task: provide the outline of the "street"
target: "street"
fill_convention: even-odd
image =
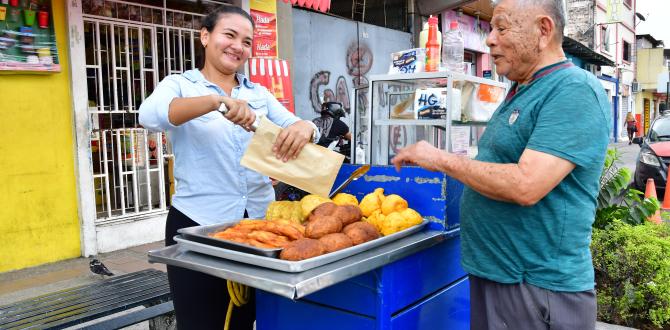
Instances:
[[[628,141],[622,141],[624,142],[611,143],[608,148],[616,148],[620,153],[620,159],[618,163],[619,166],[623,166],[629,168],[633,172],[634,172],[638,154],[640,149],[639,145],[635,144],[628,145]]]

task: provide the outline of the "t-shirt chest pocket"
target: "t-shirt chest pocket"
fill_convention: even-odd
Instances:
[[[257,116],[267,116],[268,114],[268,107],[267,100],[265,99],[252,99],[247,101],[247,103],[249,107],[256,115]]]

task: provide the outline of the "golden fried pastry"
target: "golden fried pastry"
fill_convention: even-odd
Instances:
[[[285,236],[278,235],[272,232],[256,230],[248,234],[248,238],[257,240],[258,241],[270,245],[274,247],[282,247],[289,243],[289,239]]]
[[[271,220],[274,222],[290,225],[292,227],[296,229],[300,232],[300,234],[304,236],[305,230],[305,226],[302,225],[297,223],[290,220],[287,220],[279,219],[277,220]]]
[[[362,215],[360,208],[358,206],[350,205],[343,205],[337,207],[332,215],[342,221],[343,226],[346,226],[357,221],[361,221]]]
[[[228,228],[223,231],[215,232],[217,233],[210,234],[210,236],[215,238],[222,239],[230,240],[234,238],[244,239],[247,238],[248,233],[252,231],[249,229],[238,228],[234,226]]]
[[[381,204],[381,210],[384,215],[388,215],[393,212],[399,212],[403,210],[408,208],[408,202],[400,196],[395,194],[391,194],[386,197]]]
[[[268,249],[274,249],[278,247],[274,246],[264,243],[254,239],[248,238],[250,239],[247,239],[245,244],[251,245],[256,247]]]
[[[332,216],[322,215],[324,216],[316,216],[312,217],[312,221],[307,224],[305,231],[305,237],[317,239],[322,237],[328,234],[340,232],[342,229],[342,221]]]
[[[283,248],[280,254],[280,259],[293,261],[297,261],[306,259],[318,256],[324,254],[326,250],[324,246],[320,241],[315,239],[303,238],[304,239],[299,239],[288,244]]]
[[[357,198],[353,195],[345,193],[339,193],[332,198],[332,199],[334,203],[340,206],[345,205],[353,205],[358,206],[358,202]]]
[[[333,214],[338,207],[335,203],[329,202],[320,205],[315,208],[314,209],[311,213],[307,221],[311,221],[313,216],[329,216]]]
[[[280,235],[286,236],[292,240],[298,239],[304,237],[300,230],[291,225],[283,223],[273,221],[257,220],[243,220],[237,225],[243,229],[259,230],[268,231]]]
[[[359,222],[355,222],[345,227],[342,231],[345,234],[351,239],[354,245],[358,245],[363,243],[380,237],[380,235],[375,226],[369,223],[360,221]]]
[[[302,213],[303,219],[307,218],[314,208],[322,204],[327,202],[331,202],[331,200],[327,198],[317,195],[310,194],[303,197],[300,202]]]
[[[319,240],[324,246],[327,254],[328,253],[332,252],[353,246],[353,242],[346,234],[340,233],[332,233],[319,238]]]

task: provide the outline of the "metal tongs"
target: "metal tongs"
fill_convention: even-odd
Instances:
[[[254,132],[256,131],[260,123],[262,116],[256,116],[256,118],[253,124],[248,129]],[[225,116],[228,112],[229,110],[225,104],[226,103],[221,103],[218,109],[218,110],[221,114]]]
[[[346,181],[345,181],[332,192],[330,193],[329,198],[330,198],[334,197],[337,193],[341,192],[345,187],[353,181],[357,180],[358,179],[368,172],[370,168],[370,164],[364,164],[353,172]]]

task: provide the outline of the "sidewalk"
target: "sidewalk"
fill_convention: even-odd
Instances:
[[[69,288],[93,283],[102,280],[102,276],[92,273],[89,269],[89,258],[77,258],[10,272],[0,273],[0,306],[13,303],[20,300],[39,296],[45,294]],[[133,272],[149,268],[153,268],[165,271],[165,264],[149,264],[147,256],[147,251],[164,247],[163,241],[159,241],[122,250],[97,255],[95,257],[108,267],[113,274],[119,275]]]

